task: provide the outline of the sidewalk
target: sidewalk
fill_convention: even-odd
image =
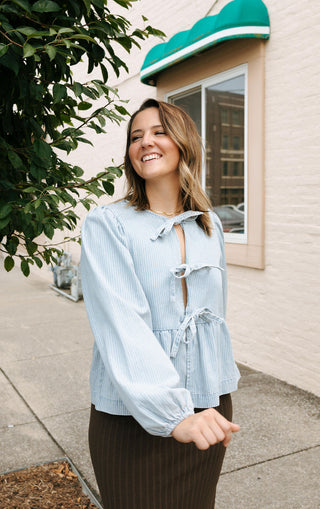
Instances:
[[[92,335],[88,324],[83,301],[75,303],[59,295],[49,288],[50,274],[47,281],[36,274],[27,279],[17,270],[8,274],[0,267],[0,403],[2,411],[0,417],[0,473],[58,459],[67,455],[92,489],[97,490],[86,443],[90,401],[88,377],[91,359]],[[218,489],[216,509],[320,509],[320,402],[319,398],[256,371],[240,366],[242,377],[239,390],[234,395],[234,421],[241,425],[241,432],[235,435],[229,447]]]

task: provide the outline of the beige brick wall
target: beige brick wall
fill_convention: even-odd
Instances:
[[[265,144],[266,154],[265,178],[266,190],[266,268],[263,272],[237,267],[229,267],[229,322],[232,333],[236,359],[314,393],[320,394],[319,288],[319,225],[320,90],[319,86],[320,66],[319,58],[320,50],[320,14],[318,2],[307,0],[298,2],[266,0],[271,22],[271,38],[266,44],[266,140]]]
[[[319,301],[319,210],[320,66],[320,13],[318,0],[301,0],[297,3],[290,0],[265,0],[271,18],[271,38],[266,44],[266,144],[265,182],[266,186],[266,214],[265,218],[266,236],[266,265],[263,271],[243,267],[229,266],[229,296],[228,319],[237,360],[305,389],[320,395],[320,368],[319,313],[316,305]],[[162,29],[169,37],[177,32],[191,27],[193,23],[208,13],[215,14],[229,1],[197,0],[160,0],[141,0],[130,15],[133,22],[141,25],[141,14],[147,15],[152,25]],[[124,128],[111,127],[107,136],[94,137],[95,148],[91,150],[86,146],[78,150],[76,158],[89,175],[111,162],[112,157],[117,162],[122,161],[124,145]],[[130,68],[130,74],[112,82],[118,85],[122,98],[131,98],[128,108],[132,111],[147,97],[156,95],[156,89],[140,84],[138,73],[147,52],[158,40],[151,39],[126,59]],[[117,197],[122,193],[122,183],[119,183]]]

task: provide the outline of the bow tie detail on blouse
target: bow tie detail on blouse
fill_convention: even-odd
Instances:
[[[221,271],[225,270],[221,267],[216,265],[203,263],[194,264],[192,265],[184,263],[174,268],[170,269],[170,271],[174,277],[178,279],[187,278],[193,271],[197,271],[206,268],[210,269],[211,268],[215,268]]]
[[[186,316],[179,328],[175,336],[170,353],[170,357],[175,358],[178,352],[179,346],[181,341],[188,343],[193,340],[196,334],[196,324],[195,320],[199,318],[207,322],[215,321],[218,323],[223,323],[224,319],[214,314],[210,309],[206,308],[199,308],[192,313]]]
[[[225,271],[221,266],[216,265],[204,263],[188,264],[184,263],[170,269],[172,276],[170,284],[170,298],[172,302],[175,302],[177,289],[180,284],[180,279],[185,279],[189,277],[191,273],[205,269],[217,269],[221,271]]]
[[[151,237],[151,240],[156,240],[160,237],[169,233],[172,229],[174,225],[180,224],[184,221],[188,221],[195,220],[198,216],[204,213],[200,211],[194,211],[190,210],[183,213],[179,215],[169,219],[164,218],[165,222],[158,227],[155,232]]]

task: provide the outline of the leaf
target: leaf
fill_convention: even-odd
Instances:
[[[84,101],[81,101],[77,106],[79,110],[87,110],[91,108],[92,106],[92,104],[88,102]]]
[[[5,44],[1,43],[0,44],[0,59],[7,51],[9,46]]]
[[[127,8],[131,7],[131,0],[115,0],[116,3],[123,7],[129,9]]]
[[[25,35],[29,38],[42,38],[43,36],[47,36],[51,34],[47,31],[38,31],[34,28],[28,27],[19,27],[21,28],[17,28],[17,31]]]
[[[5,269],[7,272],[11,271],[14,266],[15,263],[13,258],[11,256],[7,256],[5,259],[4,264]]]
[[[27,58],[28,57],[33,56],[36,51],[36,48],[33,46],[27,43],[23,45],[23,57]]]
[[[19,239],[16,237],[14,236],[8,239],[6,246],[7,252],[12,256],[16,254],[17,248],[19,244]]]
[[[23,169],[24,167],[23,163],[20,157],[13,151],[9,151],[8,154],[8,158],[12,165],[15,169]]]
[[[33,147],[35,152],[40,159],[44,160],[45,165],[46,164],[50,164],[50,163],[52,152],[50,145],[41,139],[36,139],[33,144]]]
[[[101,70],[104,83],[106,83],[108,80],[108,72],[106,68],[103,64],[100,63],[100,68]]]
[[[83,4],[84,3],[87,10],[87,14],[89,14],[91,6],[91,1],[89,0],[83,0]]]
[[[75,30],[70,27],[63,27],[58,30],[58,34],[61,34],[75,32],[73,31]]]
[[[79,97],[81,94],[83,90],[83,87],[81,83],[77,82],[74,83],[72,88],[74,93],[76,97]]]
[[[57,51],[55,47],[51,45],[47,45],[46,48],[46,52],[48,55],[50,59],[51,62],[54,58],[55,58]]]
[[[67,90],[66,86],[63,85],[58,83],[55,83],[53,87],[53,95],[54,99],[53,103],[56,104],[60,102],[61,100],[67,96]]]
[[[94,100],[99,97],[99,91],[98,93],[96,89],[93,89],[93,87],[92,87],[87,86],[83,87],[83,93],[89,98]]]
[[[113,174],[118,177],[121,177],[123,173],[120,167],[108,167],[104,169],[106,170],[106,171],[112,174]]]
[[[37,244],[31,241],[26,241],[26,248],[29,255],[31,256],[36,252],[38,247]]]
[[[112,196],[114,193],[114,186],[111,182],[105,181],[102,182],[103,187],[105,190],[107,194]]]
[[[33,258],[37,266],[40,268],[43,266],[43,263],[39,257],[34,256]]]
[[[16,55],[14,54],[12,50],[6,53],[1,59],[1,64],[6,67],[13,71],[16,76],[18,75],[19,71],[19,63],[18,63]]]
[[[86,209],[87,210],[89,211],[90,209],[90,204],[84,199],[80,200],[80,201],[82,204]]]
[[[26,0],[12,0],[13,2],[14,3],[20,7],[28,12],[31,12],[31,10],[29,2]]]
[[[33,207],[33,202],[28,202],[25,206],[23,210],[25,214],[28,214],[31,210]]]
[[[37,179],[39,181],[40,181],[46,176],[46,172],[44,168],[37,165],[32,162],[31,161],[30,167],[30,171],[31,175]]]
[[[117,37],[116,42],[118,42],[129,54],[132,47],[132,42],[130,38],[128,37],[122,36],[118,38]]]
[[[149,35],[158,36],[156,37],[165,38],[166,36],[166,34],[160,30],[154,28],[149,25],[150,26],[147,26],[145,30],[147,31]]]
[[[39,0],[34,3],[32,7],[32,11],[41,12],[55,12],[60,10],[60,6],[55,2],[51,0]]]
[[[97,81],[99,80],[93,80],[92,82],[95,86],[99,95],[99,97],[103,95],[104,93],[104,92],[99,82]]]
[[[0,230],[4,229],[9,223],[11,218],[10,217],[10,216],[5,217],[7,218],[1,219],[0,220]]]
[[[123,106],[119,105],[115,105],[115,108],[120,114],[125,115],[129,115],[129,113]]]
[[[4,204],[0,209],[0,219],[2,219],[6,217],[10,214],[12,210],[12,206],[9,204]]]
[[[89,41],[95,44],[98,44],[97,41],[88,35],[82,34],[74,34],[69,37],[69,39],[81,39]]]
[[[102,9],[104,8],[104,4],[103,0],[92,0],[92,3],[99,8]]]
[[[46,236],[50,239],[52,239],[54,234],[54,229],[52,225],[47,223],[45,223],[44,226],[44,232]]]
[[[30,273],[30,270],[28,262],[26,260],[22,260],[21,263],[21,270],[26,277],[28,277]]]
[[[74,166],[73,169],[74,172],[77,177],[81,177],[84,173],[84,170],[80,167],[78,166]]]
[[[89,144],[92,146],[93,146],[93,143],[90,141],[86,139],[81,137],[77,137],[77,139],[76,137],[77,141],[84,143]]]

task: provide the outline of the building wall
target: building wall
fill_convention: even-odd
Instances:
[[[229,274],[232,288],[230,295],[231,327],[233,334],[237,358],[308,390],[320,393],[320,369],[319,314],[316,309],[316,304],[319,300],[318,270],[316,261],[319,257],[319,216],[316,212],[319,183],[319,173],[318,169],[320,124],[319,77],[320,65],[316,55],[319,54],[320,44],[316,34],[320,27],[320,13],[316,1],[305,0],[298,2],[266,0],[271,22],[271,36],[266,46],[265,69],[266,74],[265,101],[266,134],[265,147],[265,210],[265,253],[266,269],[262,272],[230,267]],[[238,305],[241,301],[242,314],[240,319]]]
[[[319,251],[319,206],[318,199],[319,173],[320,103],[319,98],[320,40],[316,32],[320,27],[320,15],[318,0],[302,0],[295,2],[288,0],[264,0],[269,12],[271,23],[271,36],[265,48],[265,270],[260,270],[232,265],[228,265],[229,285],[228,322],[232,336],[236,360],[320,395],[320,369],[319,314],[315,306],[319,299],[318,269]],[[152,25],[163,30],[170,37],[177,32],[189,28],[199,19],[208,14],[216,14],[228,1],[199,0],[153,1],[141,0],[130,13],[119,7],[119,11],[141,26],[141,13],[148,17]],[[72,158],[84,168],[89,177],[111,162],[112,158],[118,163],[122,162],[125,139],[125,127],[111,127],[107,136],[94,136],[94,149],[82,146]],[[110,84],[118,86],[121,97],[131,99],[127,109],[134,111],[146,97],[156,97],[156,88],[139,83],[139,71],[148,50],[159,41],[153,38],[143,43],[142,50],[125,57],[130,69],[130,75],[122,75],[120,80],[113,80]],[[122,179],[117,186],[116,198],[122,196],[124,183]]]

